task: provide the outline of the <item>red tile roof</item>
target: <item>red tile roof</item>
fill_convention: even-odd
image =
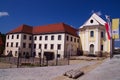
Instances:
[[[22,25],[19,27],[9,32],[8,34],[11,33],[16,33],[21,32],[22,34],[22,32],[26,33],[39,34],[52,33],[58,33],[63,32],[68,33],[75,36],[79,36],[77,34],[77,29],[74,28],[66,24],[62,23],[58,23],[56,24],[52,24],[41,26],[37,26],[33,27],[26,25]]]
[[[32,33],[32,27],[24,24],[15,29],[7,33],[7,34],[14,33]]]

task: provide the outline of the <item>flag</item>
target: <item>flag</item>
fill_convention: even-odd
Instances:
[[[116,39],[120,39],[120,35],[119,37],[120,33],[120,19],[118,18],[114,19],[112,19],[112,38]]]
[[[111,26],[110,17],[106,15],[105,18],[106,16],[107,22],[106,21],[105,26],[107,34],[109,41],[111,38]]]

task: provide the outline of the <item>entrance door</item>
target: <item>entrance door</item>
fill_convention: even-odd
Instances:
[[[94,45],[92,43],[90,46],[90,54],[94,54]]]

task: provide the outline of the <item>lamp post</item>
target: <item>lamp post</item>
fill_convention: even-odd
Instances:
[[[56,61],[56,67],[58,64],[58,48],[57,50]]]
[[[69,62],[70,58],[70,52],[69,50],[67,54],[68,58],[68,66],[70,64],[70,60]]]
[[[39,58],[39,62],[41,67],[41,57],[42,49],[40,49]]]
[[[20,47],[18,47],[18,53],[17,64],[17,69],[19,67],[19,63],[20,53]]]

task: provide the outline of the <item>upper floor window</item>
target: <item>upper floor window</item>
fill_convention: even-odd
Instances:
[[[41,44],[39,44],[39,49],[41,49]]]
[[[45,36],[45,40],[48,40],[48,36]]]
[[[47,44],[45,44],[44,47],[44,49],[47,49]]]
[[[94,31],[90,31],[90,37],[94,37]]]
[[[23,48],[26,48],[26,43],[23,43]]]
[[[26,39],[26,35],[24,35],[23,37],[24,41]]]
[[[9,39],[9,35],[8,34],[7,39]]]
[[[12,35],[12,40],[14,37],[14,35]]]
[[[37,37],[35,35],[34,40],[37,40]]]
[[[101,45],[101,51],[103,51],[103,45]]]
[[[18,47],[18,42],[16,42],[16,47]]]
[[[31,48],[32,47],[30,42],[29,44],[29,48]]]
[[[17,39],[19,39],[19,35],[17,35]]]
[[[7,41],[7,46],[8,48],[9,44]]]
[[[61,48],[61,44],[58,44],[57,47],[58,50],[62,49]]]
[[[42,40],[42,36],[41,37],[40,35],[39,40]]]
[[[11,47],[13,47],[13,42],[11,42]]]
[[[74,42],[76,42],[76,38],[74,38]]]
[[[52,40],[54,40],[54,36],[52,34],[51,39]]]
[[[79,43],[79,39],[77,39],[78,44]]]
[[[73,41],[73,38],[71,36],[71,41]]]
[[[105,37],[104,36],[104,32],[101,32],[101,38]]]
[[[58,35],[58,40],[61,40],[61,35]]]
[[[36,44],[34,44],[34,50],[36,48]]]
[[[69,41],[69,36],[67,36],[67,41]]]
[[[51,45],[50,49],[54,49],[54,44],[51,44]]]
[[[32,40],[32,36],[29,36],[29,40]]]

